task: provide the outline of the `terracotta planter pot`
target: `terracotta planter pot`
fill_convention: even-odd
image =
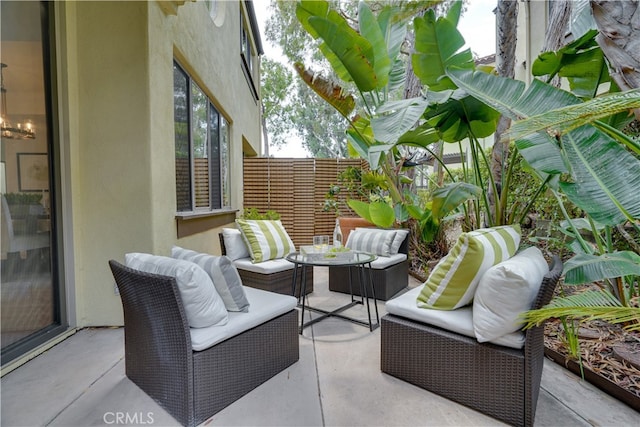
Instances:
[[[339,217],[340,227],[342,232],[343,238],[343,243],[347,244],[346,243],[348,239],[349,233],[357,227],[375,227],[375,225],[369,222],[362,218],[358,217]]]

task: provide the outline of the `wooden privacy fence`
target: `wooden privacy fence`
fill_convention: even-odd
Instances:
[[[332,235],[336,217],[334,212],[323,212],[323,205],[331,184],[338,184],[338,174],[350,166],[368,170],[368,164],[363,159],[319,159],[265,158],[253,157],[244,159],[244,208],[256,208],[262,213],[268,210],[277,211],[281,216],[281,221],[297,247],[310,244],[314,235]],[[353,212],[344,210],[341,202],[341,216],[356,216]],[[338,200],[344,201],[346,195],[341,193]]]

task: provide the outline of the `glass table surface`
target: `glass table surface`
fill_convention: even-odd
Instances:
[[[375,254],[357,251],[339,252],[332,252],[328,251],[322,252],[307,252],[302,251],[292,253],[286,256],[287,260],[295,264],[318,266],[352,266],[370,263],[378,258]]]

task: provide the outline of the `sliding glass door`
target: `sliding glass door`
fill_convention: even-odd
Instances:
[[[2,366],[63,330],[60,272],[58,268],[56,190],[56,147],[53,128],[52,52],[49,47],[53,32],[51,20],[53,2],[4,1],[0,2],[1,12],[1,41],[0,56],[2,79],[2,115],[0,160],[1,224],[1,246],[0,295]]]

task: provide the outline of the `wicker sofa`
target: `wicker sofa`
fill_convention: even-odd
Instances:
[[[265,290],[287,295],[292,295],[292,285],[294,264],[284,259],[271,260],[256,264],[252,263],[250,258],[233,259],[234,264],[238,270],[244,286]],[[313,269],[306,269],[306,294],[313,292]],[[228,254],[223,233],[219,233],[219,238],[222,256]],[[302,274],[298,274],[298,277],[296,285],[295,296],[299,296],[301,285]]]
[[[398,254],[392,257],[385,257],[381,256],[371,264],[371,272],[376,299],[385,301],[390,299],[395,295],[408,288],[408,260],[409,236],[407,235],[400,247]],[[350,293],[350,279],[354,295],[360,295],[360,280],[358,275],[348,267],[332,267],[329,268],[329,290],[344,293]]]
[[[479,343],[475,338],[399,315],[387,314],[381,320],[381,371],[482,412],[509,424],[531,426],[534,420],[542,373],[544,357],[543,326],[527,329],[524,335],[524,348],[516,349],[490,343]],[[554,257],[549,271],[544,277],[532,308],[540,308],[550,301],[562,271],[562,264],[559,258]]]
[[[175,278],[137,271],[112,260],[109,264],[117,284],[122,300],[125,325],[125,367],[127,376],[183,425],[192,426],[200,424],[230,404],[294,363],[299,359],[298,317],[295,298],[254,289],[245,289],[251,305],[249,313],[230,313],[227,325],[208,328],[190,328]],[[214,328],[217,342],[205,348],[193,349],[212,337],[205,336]]]

